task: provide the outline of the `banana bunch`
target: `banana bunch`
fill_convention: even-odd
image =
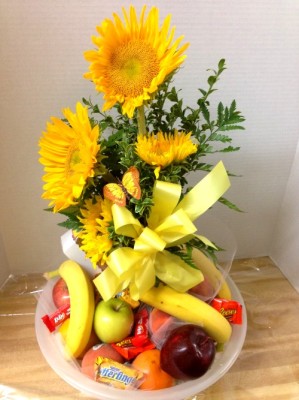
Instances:
[[[86,347],[89,340],[92,328],[95,308],[94,293],[94,289],[91,280],[82,267],[77,263],[71,260],[67,260],[60,265],[57,271],[60,276],[66,283],[69,291],[71,308],[70,318],[65,336],[65,348],[68,356],[78,357]],[[216,310],[207,303],[192,295],[187,293],[180,293],[167,286],[161,285],[158,287],[154,287],[145,293],[140,300],[149,305],[167,313],[183,321],[196,324],[202,326],[205,330],[217,343],[222,344],[227,342],[230,338],[232,329],[230,323]],[[207,277],[214,287],[219,287],[219,283],[222,277],[220,272],[208,258],[202,253],[196,250],[194,254],[194,260],[198,266]],[[223,281],[218,292],[219,297],[227,299],[231,298],[230,290],[225,281]]]
[[[73,261],[67,260],[60,265],[58,269],[58,273],[65,281],[67,285],[70,297],[70,303],[71,307],[70,320],[65,339],[65,348],[68,356],[78,357],[85,348],[89,340],[92,328],[95,305],[94,298],[94,290],[91,282],[88,276],[80,265]]]
[[[142,295],[140,300],[149,305],[167,313],[183,321],[196,324],[201,326],[211,338],[212,338],[219,344],[225,344],[230,338],[232,329],[230,324],[225,317],[211,306],[198,298],[187,293],[180,293],[167,286],[162,285],[152,288]]]

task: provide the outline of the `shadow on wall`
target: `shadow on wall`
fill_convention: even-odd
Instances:
[[[10,273],[10,269],[8,263],[5,250],[3,238],[1,232],[0,233],[0,289],[3,284],[4,284]]]

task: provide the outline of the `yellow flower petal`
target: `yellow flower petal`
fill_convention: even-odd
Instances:
[[[109,236],[108,227],[112,219],[111,205],[110,201],[103,199],[99,196],[97,196],[93,199],[88,199],[80,210],[82,218],[78,218],[83,225],[82,231],[76,232],[75,230],[74,234],[79,240],[79,245],[86,255],[91,261],[94,267],[105,264],[107,257],[107,255],[111,248],[113,243]]]
[[[44,167],[45,174],[42,179],[47,183],[43,186],[44,192],[41,198],[51,200],[49,206],[52,206],[55,213],[77,203],[77,199],[79,198],[86,183],[87,179],[94,176],[94,167],[97,161],[97,155],[100,149],[98,144],[99,132],[98,126],[92,128],[89,121],[87,109],[78,103],[76,107],[76,114],[69,109],[64,109],[63,114],[68,121],[69,125],[58,118],[52,117],[52,122],[47,123],[47,128],[39,142],[40,150],[40,162]]]
[[[85,52],[85,59],[90,62],[89,71],[84,77],[93,81],[97,91],[103,92],[105,103],[102,109],[107,110],[118,102],[122,105],[122,112],[131,118],[136,108],[144,104],[158,89],[168,75],[180,66],[184,59],[183,54],[189,44],[179,47],[182,36],[173,42],[174,28],[170,30],[170,16],[166,17],[160,29],[159,24],[159,12],[156,7],[152,7],[149,12],[147,18],[145,18],[146,7],[144,6],[138,19],[135,8],[131,6],[128,12],[123,8],[124,23],[117,14],[113,14],[114,20],[106,19],[97,29],[99,36],[91,39],[98,49]]]
[[[154,173],[157,180],[159,178],[159,174],[161,169],[161,167],[159,166],[154,169]]]
[[[169,164],[181,162],[189,156],[197,151],[197,145],[191,141],[191,133],[185,134],[187,133],[175,131],[174,134],[167,134],[160,132],[156,134],[151,134],[147,135],[139,134],[137,138],[136,147],[136,152],[140,158],[148,164],[160,167],[155,169],[155,175],[159,174],[161,168],[167,167]]]

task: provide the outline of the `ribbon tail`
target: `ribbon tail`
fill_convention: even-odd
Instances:
[[[129,282],[127,281],[122,281],[114,274],[110,268],[106,268],[102,273],[93,280],[93,282],[104,300],[106,301],[115,296],[117,293],[126,288]]]
[[[134,278],[135,270],[140,267],[144,258],[144,254],[127,247],[118,248],[110,254],[107,260],[107,268],[97,277],[93,281],[105,301],[115,296],[120,291],[125,289]]]
[[[160,280],[175,290],[179,292],[185,292],[198,284],[204,280],[204,277],[201,271],[186,264],[180,257],[173,254],[167,251],[157,253],[155,264],[156,274]]]
[[[129,247],[121,247],[114,250],[109,256],[107,260],[107,265],[119,279],[128,279],[132,274],[135,265],[139,265],[144,257],[144,254],[133,249]]]
[[[144,293],[150,289],[155,285],[156,277],[154,265],[154,256],[146,257],[145,258],[142,264],[142,267],[135,271],[135,279],[131,283],[129,287],[130,292],[130,296],[131,296],[133,300],[138,300]]]
[[[155,254],[148,255],[130,248],[119,248],[111,253],[107,261],[108,266],[100,275],[93,280],[94,283],[104,300],[108,300],[121,291],[129,287],[131,296],[134,300],[138,300],[142,294],[154,286],[156,278],[154,263],[155,263]]]
[[[193,221],[209,209],[226,191],[230,187],[230,183],[228,175],[222,161],[220,161],[212,170],[209,174],[204,177],[196,186],[187,193],[183,199],[177,206],[175,210],[183,209],[192,221]]]

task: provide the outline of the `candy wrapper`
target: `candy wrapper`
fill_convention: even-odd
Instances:
[[[144,377],[143,373],[135,369],[123,364],[114,361],[108,358],[102,357],[97,357],[95,364],[95,381],[103,383],[115,387],[119,389],[137,389],[142,382]]]
[[[238,302],[233,300],[229,300],[217,298],[214,298],[211,303],[212,308],[213,307],[221,313],[230,323],[237,324],[242,324],[242,305]]]
[[[117,297],[118,297],[125,301],[134,309],[138,307],[139,307],[140,303],[139,301],[133,300],[131,296],[130,295],[130,291],[127,289],[125,289],[116,296]]]
[[[53,313],[49,315],[50,314],[45,314],[42,318],[42,320],[49,330],[50,332],[54,332],[57,326],[58,326],[64,322],[64,321],[70,317],[70,304],[65,304],[60,307]]]
[[[117,343],[111,344],[122,356],[128,360],[132,359],[142,352],[151,349],[155,348],[155,344],[149,339],[148,324],[148,309],[144,307],[139,310],[135,313],[134,335],[127,338]]]

